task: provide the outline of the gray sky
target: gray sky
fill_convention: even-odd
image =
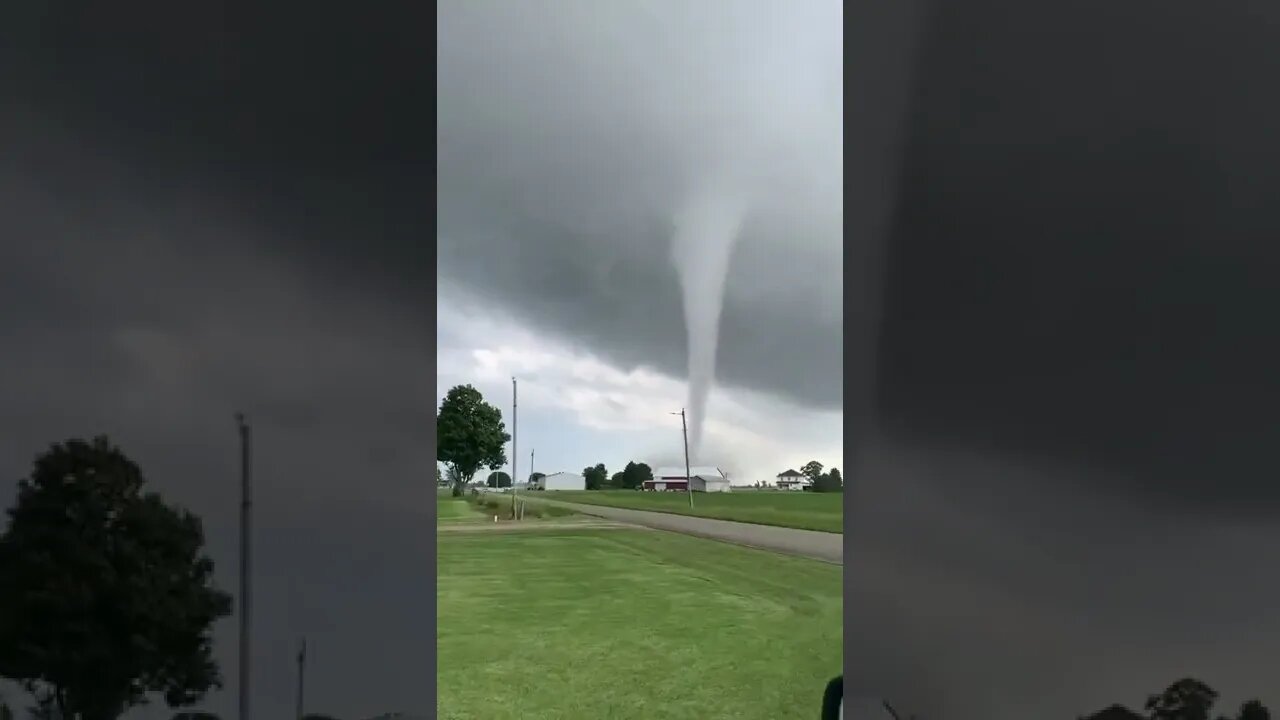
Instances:
[[[163,3],[140,15],[75,16],[8,8],[0,50],[0,136],[9,139],[0,169],[0,330],[7,372],[0,374],[0,465],[16,478],[50,440],[108,431],[138,459],[158,489],[204,515],[223,585],[235,587],[235,409],[253,416],[259,437],[259,713],[288,714],[295,637],[314,638],[313,709],[351,718],[391,709],[427,712],[419,675],[434,641],[422,608],[432,587],[424,520],[430,450],[420,439],[444,383],[474,380],[503,405],[511,373],[528,377],[530,441],[568,469],[666,452],[664,409],[682,404],[683,323],[667,245],[681,193],[713,167],[751,188],[753,203],[730,268],[710,447],[754,472],[819,456],[844,465],[843,416],[861,433],[851,448],[849,684],[878,688],[929,717],[994,720],[1083,714],[1115,701],[1134,703],[1181,674],[1199,674],[1233,700],[1268,689],[1279,587],[1264,569],[1280,548],[1275,477],[1276,344],[1263,342],[1274,308],[1277,169],[1274,10],[1260,1],[1210,9],[982,2],[935,10],[908,86],[910,28],[859,15],[843,50],[861,61],[841,97],[839,10],[834,3],[736,4],[736,19],[717,15],[727,4],[547,3],[512,17],[509,4],[448,2],[439,11],[436,257],[431,254],[429,48],[414,17],[312,16],[304,34],[287,7],[247,29],[216,13],[184,22]],[[430,332],[433,263],[441,282],[435,339]],[[233,673],[233,625],[226,625],[218,651]],[[603,449],[585,460],[572,447],[586,441]],[[110,47],[88,31],[124,32]],[[230,692],[209,703],[224,713],[235,704]],[[849,181],[839,169],[847,129]]]
[[[686,333],[672,246],[675,225],[690,197],[719,182],[741,189],[749,207],[729,268],[718,358],[719,389],[712,395],[704,460],[747,482],[765,480],[811,459],[842,466],[843,345],[841,300],[842,76],[839,4],[590,2],[566,1],[517,8],[503,3],[446,2],[439,5],[437,82],[438,316],[438,394],[459,382],[472,382],[506,408],[511,374],[522,381],[521,447],[537,447],[542,470],[575,470],[602,460],[612,472],[628,461],[671,462],[680,455],[679,421],[669,414],[686,405]],[[587,377],[571,368],[584,362],[602,370]]]
[[[1277,345],[1270,340],[1280,260],[1270,240],[1280,228],[1273,197],[1280,150],[1273,133],[1280,111],[1264,89],[1276,71],[1276,8],[1259,2],[1211,8],[1180,3],[1009,3],[985,1],[934,7],[916,62],[897,196],[889,229],[877,349],[876,432],[859,449],[849,515],[849,677],[885,690],[928,718],[1076,717],[1118,701],[1134,705],[1184,674],[1204,678],[1233,703],[1275,687],[1265,674],[1280,635],[1273,612],[1280,586],[1265,569],[1280,546],[1280,495],[1276,488]],[[850,100],[864,84],[850,81]]]

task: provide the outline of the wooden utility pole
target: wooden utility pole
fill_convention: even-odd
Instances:
[[[681,416],[682,420],[682,428],[684,443],[684,452],[686,472],[686,486],[690,510],[694,507],[692,492],[692,479],[690,476],[691,471],[690,466],[688,445],[687,424],[685,409],[683,409],[678,413],[672,413],[673,415],[677,414]]]
[[[304,705],[305,671],[307,643],[305,637],[301,639],[297,658],[298,670],[295,720],[301,720],[304,716]]]
[[[516,486],[517,468],[517,382],[515,376],[512,377],[513,391],[512,439],[512,468],[511,479],[512,501],[512,518],[515,519],[516,509],[516,500],[517,490]]]
[[[251,583],[251,542],[252,538],[251,519],[252,496],[251,491],[251,430],[243,413],[237,413],[236,418],[239,432],[241,449],[241,514],[240,605],[238,609],[240,618],[239,657],[239,720],[251,720],[250,702],[251,653],[250,649],[252,592]]]

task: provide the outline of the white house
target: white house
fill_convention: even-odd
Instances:
[[[582,475],[570,472],[557,472],[539,478],[535,484],[535,489],[548,491],[559,490],[586,490],[585,479]]]
[[[802,490],[811,484],[810,479],[792,468],[776,475],[776,483],[778,488],[784,490]]]
[[[653,471],[653,480],[645,481],[642,487],[646,490],[660,490],[682,491],[689,489],[698,492],[731,492],[729,480],[720,469],[713,467],[690,467],[688,479],[684,467],[660,467]]]

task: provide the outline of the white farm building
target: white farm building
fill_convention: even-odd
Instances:
[[[661,467],[654,470],[652,480],[644,481],[643,490],[672,491],[684,491],[688,489],[697,492],[730,492],[730,481],[718,467],[691,467],[687,479],[685,467]]]
[[[557,472],[537,479],[534,485],[534,489],[547,491],[562,490],[586,490],[585,479],[582,475],[570,472]]]

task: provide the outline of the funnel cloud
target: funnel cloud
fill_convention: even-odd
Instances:
[[[731,255],[746,212],[746,202],[741,192],[722,179],[711,179],[701,185],[675,221],[676,229],[672,245],[672,257],[680,277],[688,348],[688,410],[690,455],[695,463],[701,460],[702,439],[708,396],[715,377],[720,319],[724,298],[724,290]]]

